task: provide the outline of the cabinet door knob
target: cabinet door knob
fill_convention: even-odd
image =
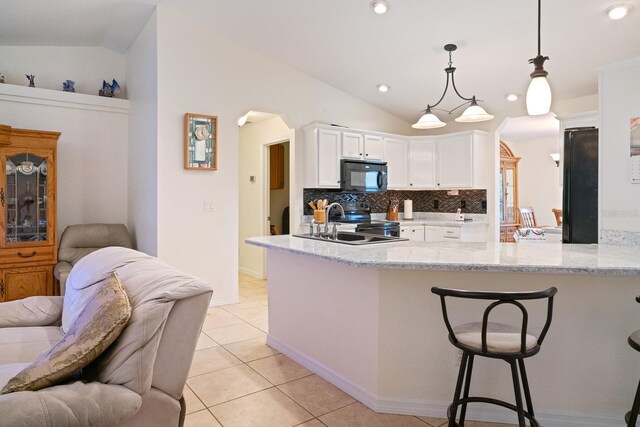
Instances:
[[[365,156],[369,156],[368,152],[367,154],[366,152]]]
[[[364,153],[359,153],[360,156],[364,155],[362,154]]]

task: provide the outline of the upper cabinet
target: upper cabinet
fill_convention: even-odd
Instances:
[[[384,139],[384,158],[386,159],[388,171],[388,189],[405,189],[409,187],[409,142],[407,139],[393,138],[389,137]]]
[[[410,176],[409,189],[432,189],[436,188],[436,141],[429,139],[415,139],[410,142],[409,165]]]
[[[305,155],[304,186],[307,188],[340,188],[340,158],[341,152],[342,132],[339,130],[314,127],[308,127],[304,129],[305,135]]]
[[[340,159],[348,159],[386,161],[388,166],[388,188],[402,190],[486,188],[491,184],[494,173],[492,167],[493,149],[485,132],[471,131],[434,136],[406,137],[313,124],[305,127],[305,188],[340,188]]]

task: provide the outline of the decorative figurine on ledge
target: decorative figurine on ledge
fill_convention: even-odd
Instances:
[[[35,75],[24,74],[29,81],[29,87],[36,87],[35,84]]]
[[[104,79],[103,81],[103,85],[101,90],[99,90],[99,96],[109,97],[113,97],[119,95],[121,91],[120,87],[118,83],[114,78],[111,85],[109,85]]]
[[[75,92],[75,86],[74,88],[75,81],[71,80],[67,80],[62,83],[63,87],[63,91],[68,92]]]
[[[5,83],[5,79],[4,74],[3,76],[0,72],[0,84],[3,83]]]

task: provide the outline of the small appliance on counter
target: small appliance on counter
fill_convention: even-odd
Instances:
[[[456,212],[455,221],[465,221],[465,214],[461,213],[461,209],[459,207]]]
[[[380,235],[398,237],[400,236],[400,227],[399,222],[391,221],[371,220],[371,210],[370,205],[364,202],[348,202],[340,204],[344,208],[345,218],[340,217],[341,211],[336,208],[331,209],[329,216],[330,221],[335,222],[347,223],[356,225],[356,232],[361,232]]]

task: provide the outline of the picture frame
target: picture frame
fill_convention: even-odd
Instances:
[[[195,170],[216,171],[218,167],[217,130],[218,117],[216,116],[191,113],[185,113],[184,120],[185,141],[184,168],[190,170]]]

